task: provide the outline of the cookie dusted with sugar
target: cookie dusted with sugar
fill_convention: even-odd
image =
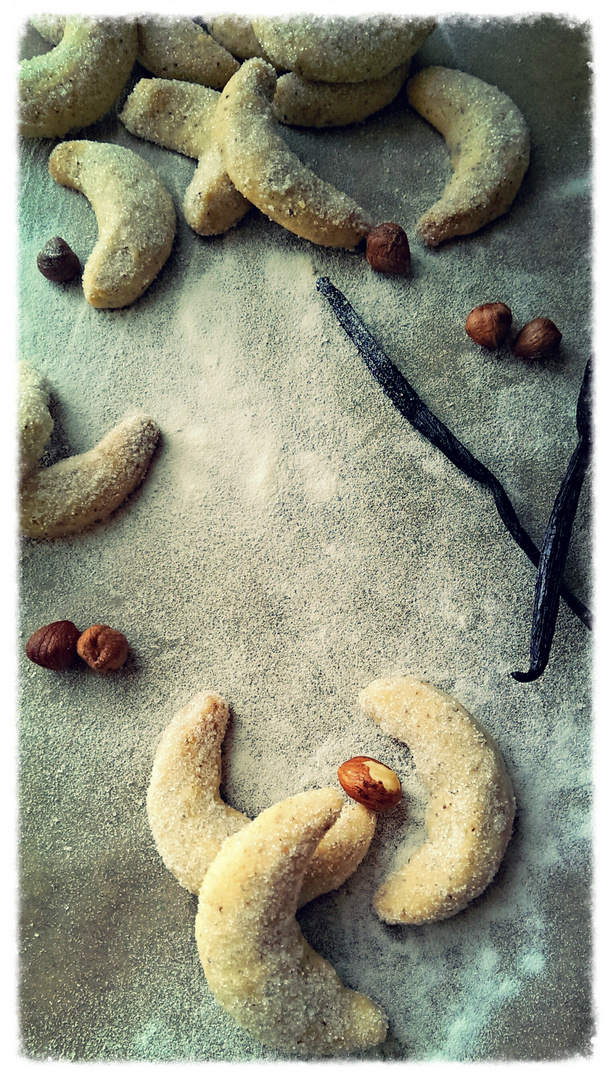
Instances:
[[[35,468],[50,438],[54,425],[49,409],[50,391],[47,381],[42,374],[25,361],[21,361],[18,370],[18,432],[19,474],[21,480]]]
[[[399,93],[407,77],[409,62],[394,69],[383,77],[357,83],[333,84],[307,80],[294,72],[285,73],[278,78],[273,104],[274,115],[282,123],[298,126],[325,127],[346,125],[360,122],[388,105]]]
[[[76,534],[93,524],[107,519],[128,497],[144,478],[158,442],[160,432],[155,420],[143,414],[135,414],[126,418],[114,428],[92,450],[62,460],[51,466],[30,472],[21,483],[18,498],[20,530],[23,535],[35,539],[51,539]]]
[[[138,60],[148,71],[159,77],[191,82],[218,89],[222,88],[239,67],[238,61],[199,25],[189,18],[149,18],[138,18]]]
[[[406,18],[389,15],[379,15],[360,17],[327,17],[311,15],[256,18],[252,20],[253,29],[266,58],[279,69],[293,71],[309,80],[333,83],[354,83],[381,78],[410,59],[434,30],[437,21],[430,18]]]
[[[272,66],[260,58],[254,58],[246,61],[222,92],[215,119],[215,131],[225,167],[235,187],[267,216],[292,232],[317,244],[336,247],[353,248],[364,238],[371,226],[364,212],[351,198],[317,176],[288,148],[271,108],[276,86],[276,75]]]
[[[250,820],[247,816],[225,803],[220,794],[222,775],[221,750],[230,716],[229,706],[216,694],[204,690],[177,713],[163,733],[156,751],[147,794],[147,814],[157,849],[167,868],[185,889],[198,894],[207,871],[227,837],[248,825]],[[338,888],[356,869],[366,854],[375,830],[376,815],[362,806],[345,804],[338,819],[321,840],[305,873],[298,907],[325,892]]]
[[[83,274],[83,292],[89,303],[98,308],[121,308],[134,302],[148,287],[157,275],[170,254],[176,230],[176,218],[172,198],[155,171],[140,157],[129,149],[114,144],[78,140],[60,143],[49,157],[49,173],[58,183],[82,192],[91,203],[97,219],[98,240],[86,263]]]
[[[62,137],[71,130],[84,127],[98,120],[111,108],[125,86],[136,58],[137,36],[135,24],[129,20],[68,16],[63,27],[51,19],[48,30],[52,40],[62,33],[58,44],[51,51],[22,62],[19,74],[18,101],[18,131],[20,135],[32,137]]]
[[[514,102],[498,88],[459,70],[436,66],[423,69],[407,83],[408,99],[413,108],[439,131],[446,141],[451,158],[453,173],[439,200],[427,211],[418,224],[418,231],[429,246],[435,246],[455,236],[471,234],[505,213],[511,205],[520,187],[530,160],[530,136],[525,120]]]
[[[198,164],[183,200],[183,213],[188,224],[200,235],[219,235],[235,225],[251,207],[251,203],[239,193],[227,174],[214,132],[214,120],[220,96],[219,92],[211,88],[190,83],[166,79],[141,79],[128,98],[119,118],[130,133],[197,160]]]
[[[372,1000],[344,986],[332,966],[307,943],[294,916],[305,870],[323,836],[338,818],[344,800],[334,788],[303,792],[264,810],[254,821],[225,841],[204,880],[200,893],[195,929],[197,946],[210,991],[236,1022],[264,1045],[286,1053],[328,1055],[346,1054],[383,1042],[387,1031],[387,1018]]]
[[[359,694],[359,705],[385,733],[405,743],[411,751],[414,767],[430,796],[426,817],[427,841],[383,883],[373,899],[376,912],[386,923],[420,924],[451,917],[461,911],[490,884],[499,867],[511,835],[515,809],[512,784],[499,751],[490,736],[455,699],[430,684],[408,675],[376,680]]]

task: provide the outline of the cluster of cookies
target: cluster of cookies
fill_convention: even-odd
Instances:
[[[199,896],[194,935],[210,991],[235,1020],[260,1042],[283,1052],[326,1055],[346,1053],[377,1044],[387,1036],[387,1018],[373,1001],[343,985],[332,967],[307,944],[294,917],[298,908],[316,897],[341,886],[363,861],[375,833],[376,813],[358,803],[346,803],[335,788],[311,790],[274,804],[253,821],[221,800],[221,749],[230,715],[228,705],[215,694],[204,691],[178,712],[162,735],[155,757],[147,798],[147,812],[156,846],[165,864],[182,886]],[[359,696],[359,705],[388,735],[410,746],[414,768],[429,794],[425,841],[406,863],[388,877],[374,896],[374,910],[386,923],[418,925],[454,916],[487,887],[498,869],[511,834],[515,806],[512,785],[496,745],[458,701],[420,679],[404,676],[374,681]]]
[[[378,15],[360,19],[306,16],[246,19],[227,15],[211,20],[208,31],[189,18],[127,20],[42,16],[32,22],[56,46],[48,53],[23,62],[20,77],[20,134],[31,136],[62,136],[101,117],[122,93],[136,59],[155,77],[138,81],[119,117],[132,134],[196,159],[198,164],[183,201],[184,217],[199,235],[217,235],[234,226],[252,205],[293,233],[321,245],[354,249],[374,228],[369,215],[347,194],[321,179],[290,150],[282,136],[282,124],[322,128],[360,122],[393,101],[407,80],[411,59],[435,27],[435,21]],[[453,69],[431,67],[406,82],[410,105],[442,133],[450,150],[453,174],[441,197],[419,222],[418,232],[429,246],[475,231],[509,209],[529,163],[529,134],[519,110],[503,92],[475,77]],[[155,276],[171,250],[175,231],[171,198],[159,180],[139,185],[131,181],[143,174],[138,155],[118,147],[95,152],[83,142],[66,144],[67,167],[51,169],[57,180],[92,195],[101,229],[93,268],[85,267],[85,296],[96,307],[121,307],[137,299]],[[82,169],[75,156],[87,146],[88,163]],[[102,262],[104,284],[89,283]],[[109,206],[121,222],[108,221]],[[112,188],[112,202],[99,196]]]

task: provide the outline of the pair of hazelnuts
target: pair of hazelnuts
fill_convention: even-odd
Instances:
[[[465,326],[466,333],[477,344],[489,350],[499,349],[509,337],[512,321],[512,313],[509,307],[500,301],[481,305],[473,309],[468,315]],[[510,347],[513,355],[520,359],[528,360],[543,359],[557,352],[562,336],[556,325],[548,318],[538,317],[528,322],[520,331]]]
[[[78,655],[93,669],[100,673],[116,670],[125,664],[129,650],[127,638],[121,633],[104,624],[95,624],[82,633],[78,629],[73,622],[65,619],[43,626],[33,633],[26,644],[26,654],[29,660],[41,667],[56,671],[66,670],[74,664]]]

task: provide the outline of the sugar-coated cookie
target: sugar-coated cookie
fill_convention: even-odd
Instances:
[[[285,1053],[330,1055],[349,1053],[384,1041],[388,1019],[370,999],[344,986],[332,966],[308,945],[294,917],[304,872],[324,834],[338,818],[344,800],[334,788],[305,792],[270,807],[244,828],[226,840],[207,873],[200,892],[195,931],[198,950],[210,991],[231,1016],[262,1044]]]
[[[512,785],[499,751],[490,736],[455,699],[426,682],[406,675],[376,680],[361,692],[358,704],[389,735],[404,742],[410,749],[415,770],[431,796],[426,816],[427,841],[384,882],[374,897],[374,909],[385,922],[419,924],[452,917],[485,889],[495,876],[511,836],[515,807]]]
[[[294,72],[285,73],[278,78],[273,104],[274,115],[280,122],[290,125],[321,128],[359,123],[386,106],[396,97],[405,82],[409,68],[409,63],[400,66],[381,78],[356,83],[332,84],[307,80]]]
[[[412,57],[435,28],[436,22],[430,18],[408,18],[380,14],[371,16],[347,16],[331,17],[305,15],[252,18],[253,29],[265,56],[279,69],[293,71],[310,80],[337,83],[349,83],[381,78]]]
[[[237,223],[251,207],[251,203],[238,192],[227,174],[214,132],[214,120],[220,95],[217,90],[192,83],[163,79],[142,79],[137,84],[127,100],[120,119],[130,133],[198,160],[198,165],[183,199],[183,211],[188,224],[200,235],[215,235],[223,233]]]
[[[81,140],[60,143],[49,157],[49,172],[58,183],[82,192],[90,202],[95,212],[98,226],[98,240],[86,263],[83,274],[83,291],[88,302],[98,308],[119,308],[129,305],[145,291],[157,275],[170,254],[176,230],[176,218],[172,198],[153,168],[138,155],[126,148],[114,144]]]
[[[30,472],[21,483],[19,491],[19,516],[21,533],[29,538],[42,539],[57,538],[78,533],[93,524],[107,519],[128,497],[144,478],[159,439],[159,428],[150,416],[136,414],[125,419],[109,432],[92,450],[62,460],[51,466]]]
[[[112,106],[125,86],[136,58],[137,36],[135,24],[129,20],[72,16],[68,16],[58,44],[51,51],[22,62],[19,74],[18,107],[18,131],[22,136],[39,137],[63,136],[69,131],[87,126],[101,118]],[[49,24],[46,32],[57,35],[60,24]]]
[[[49,410],[50,391],[46,379],[34,368],[25,361],[19,363],[18,380],[18,437],[19,473],[21,480],[35,468],[48,442],[53,429],[54,423]]]
[[[494,86],[459,70],[433,66],[422,70],[408,81],[407,92],[411,106],[442,134],[450,151],[453,174],[439,199],[420,220],[417,230],[428,245],[435,246],[454,236],[471,234],[506,212],[516,196],[529,163],[530,153],[530,137],[524,117],[511,99]]]
[[[207,29],[213,38],[234,56],[242,60],[263,55],[262,50],[254,31],[250,18],[246,16],[239,16],[227,14],[223,14],[206,20]]]
[[[161,78],[182,80],[221,89],[239,67],[238,61],[199,25],[189,18],[181,17],[140,17],[138,21],[138,61],[151,73]]]
[[[371,227],[363,210],[351,198],[317,176],[289,149],[283,137],[279,123],[273,116],[272,103],[276,87],[276,75],[273,67],[261,58],[246,60],[221,93],[216,116],[215,131],[225,167],[236,188],[266,215],[292,232],[315,243],[328,246],[354,248],[364,237]]]

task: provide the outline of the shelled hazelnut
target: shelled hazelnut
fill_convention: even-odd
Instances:
[[[78,654],[91,668],[100,673],[116,670],[124,664],[128,656],[129,646],[127,639],[122,633],[102,624],[97,624],[88,628],[78,639],[76,646]]]
[[[521,359],[541,359],[552,355],[558,351],[562,335],[555,324],[550,319],[541,317],[530,321],[520,330],[511,347],[514,355]]]
[[[512,313],[509,307],[501,302],[490,302],[474,308],[468,315],[465,326],[466,333],[477,344],[485,348],[492,350],[499,348],[507,338],[511,327],[512,319]]]
[[[366,258],[374,271],[392,275],[400,275],[407,274],[410,268],[411,256],[408,238],[402,227],[395,223],[388,222],[379,225],[368,233],[366,243]]]

